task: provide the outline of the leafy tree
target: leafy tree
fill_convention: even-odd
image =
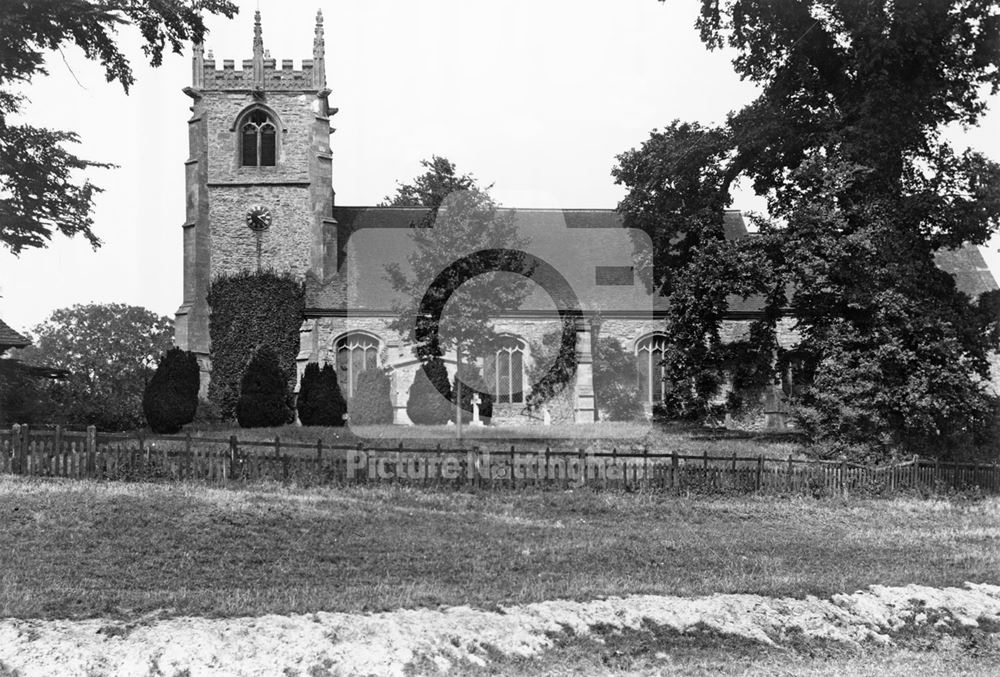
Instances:
[[[155,372],[145,389],[143,400],[143,409],[145,417],[154,433],[171,434],[178,432],[182,426],[193,421],[198,405],[198,394],[200,386],[200,370],[195,354],[175,347],[167,351],[160,360]]]
[[[392,196],[386,196],[380,206],[413,207],[428,207],[436,210],[450,194],[474,190],[478,186],[475,178],[470,174],[459,175],[455,166],[449,159],[434,155],[430,160],[422,159],[420,163],[427,171],[416,177],[411,184],[398,183],[396,194]],[[491,186],[484,189],[490,190]]]
[[[335,369],[328,363],[321,370],[318,363],[309,363],[303,375],[297,405],[300,422],[306,426],[343,426],[347,406],[340,389]]]
[[[67,236],[82,234],[95,248],[100,245],[91,217],[94,195],[101,190],[86,180],[78,182],[75,175],[81,170],[111,165],[82,159],[65,149],[64,144],[78,142],[76,133],[10,123],[9,118],[17,114],[26,97],[10,91],[47,72],[45,65],[46,53],[75,43],[88,58],[101,62],[109,82],[117,80],[127,92],[135,80],[128,60],[119,48],[118,29],[130,25],[138,29],[144,41],[143,49],[153,67],[161,65],[165,48],[180,54],[187,41],[201,42],[205,33],[203,13],[220,14],[230,18],[238,12],[235,4],[227,0],[61,0],[57,2],[4,2],[0,18],[0,243],[16,255],[26,248],[44,247],[56,230]]]
[[[7,427],[17,423],[32,424],[44,424],[53,422],[53,414],[57,408],[49,393],[49,379],[55,376],[47,369],[34,368],[15,359],[0,359],[0,425]]]
[[[705,405],[732,370],[718,331],[731,295],[758,298],[765,312],[751,343],[760,377],[777,351],[775,325],[782,313],[794,315],[803,338],[798,350],[813,379],[795,395],[808,430],[818,438],[896,448],[945,450],[981,434],[993,406],[983,388],[987,350],[998,345],[976,301],[963,296],[933,261],[937,249],[984,243],[1000,221],[1000,168],[976,152],[956,153],[939,134],[946,123],[975,124],[985,108],[984,93],[1000,87],[1000,18],[989,3],[971,1],[911,3],[810,0],[776,3],[704,0],[698,26],[709,48],[733,47],[737,73],[762,87],[759,98],[715,129],[675,122],[634,151],[620,155],[616,178],[630,189],[621,206],[628,224],[648,230],[654,238],[654,281],[669,298],[667,369],[672,391],[691,411]],[[742,242],[726,242],[720,225],[733,181],[746,177],[767,200],[772,221],[760,220],[761,237]]]
[[[427,360],[415,373],[413,382],[409,390],[407,404],[407,415],[415,425],[442,425],[447,423],[453,415],[451,400],[452,390],[444,362],[440,358],[434,357]]]
[[[144,426],[142,403],[144,390],[153,373],[157,358],[172,346],[172,320],[141,307],[118,304],[87,304],[54,311],[47,320],[33,329],[34,343],[23,350],[22,358],[26,364],[68,370],[68,378],[45,385],[57,407],[51,414],[53,422],[81,425],[94,425],[103,430],[124,430]]]
[[[269,348],[265,346],[257,350],[248,364],[241,381],[240,396],[236,409],[236,416],[240,426],[246,428],[279,426],[289,422],[290,411],[287,405],[287,380],[279,364],[276,354]]]
[[[635,357],[624,350],[620,342],[612,337],[601,337],[596,342],[593,359],[593,381],[596,405],[603,419],[617,421],[625,421],[639,419],[643,414],[639,393]]]
[[[421,163],[429,170],[412,183],[399,186],[395,200],[402,204],[418,203],[428,209],[421,221],[412,225],[412,250],[408,257],[411,273],[407,275],[395,264],[386,267],[392,287],[405,300],[394,308],[396,319],[389,325],[414,344],[417,357],[424,363],[452,349],[456,350],[459,366],[464,356],[488,355],[498,337],[492,321],[504,311],[519,307],[530,291],[526,277],[532,273],[531,265],[520,251],[527,242],[518,232],[512,212],[502,210],[489,195],[489,188],[479,188],[470,175],[457,175],[455,165],[437,156]],[[454,311],[444,313],[446,306]]]
[[[349,420],[352,425],[369,425],[388,424],[393,422],[393,408],[391,400],[391,380],[388,374],[380,369],[367,369],[358,376],[355,392],[349,406]]]

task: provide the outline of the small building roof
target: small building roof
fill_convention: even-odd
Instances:
[[[22,348],[30,345],[30,340],[15,331],[0,318],[0,352],[12,347],[15,348]]]

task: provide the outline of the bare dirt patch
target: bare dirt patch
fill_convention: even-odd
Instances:
[[[901,587],[873,586],[864,591],[821,598],[772,598],[755,595],[723,594],[692,598],[638,595],[585,602],[549,601],[484,611],[467,607],[404,610],[367,614],[327,613],[218,619],[179,617],[126,623],[106,620],[0,620],[0,674],[23,675],[258,675],[394,675],[475,671],[506,660],[529,661],[551,651],[566,636],[603,642],[617,634],[656,631],[662,638],[709,633],[770,647],[796,649],[806,645],[885,646],[904,645],[919,634],[952,637],[972,629],[991,634],[1000,631],[1000,586],[968,583],[963,587],[936,588],[913,585]]]

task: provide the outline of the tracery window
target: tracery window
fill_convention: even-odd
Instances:
[[[640,340],[636,346],[636,354],[639,389],[643,402],[653,404],[662,403],[665,397],[666,387],[664,379],[665,369],[662,363],[665,349],[665,338],[661,335],[651,335]]]
[[[497,403],[524,403],[526,378],[525,373],[525,356],[526,346],[524,342],[514,337],[502,337],[499,345],[491,357],[486,360],[486,375],[487,383],[493,386]]]
[[[263,110],[255,110],[244,119],[241,130],[241,165],[246,166],[274,166],[276,162],[277,129],[274,123]]]
[[[347,398],[353,397],[356,388],[358,376],[367,369],[373,369],[378,367],[379,341],[368,334],[352,333],[339,338],[335,345],[337,373],[342,390]]]

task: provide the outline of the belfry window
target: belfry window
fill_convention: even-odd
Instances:
[[[267,114],[260,110],[255,110],[244,121],[241,132],[241,165],[246,166],[274,166],[276,162],[276,127]]]
[[[665,375],[665,369],[662,363],[665,350],[665,338],[661,335],[654,335],[641,339],[636,346],[636,353],[639,391],[643,402],[654,404],[663,402],[666,390]]]

